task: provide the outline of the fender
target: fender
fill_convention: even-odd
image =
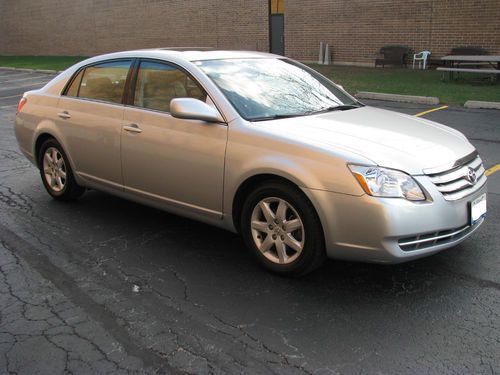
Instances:
[[[33,135],[32,144],[33,145],[32,152],[34,156],[35,164],[39,169],[38,162],[38,156],[36,153],[36,145],[39,138],[44,135],[48,135],[55,139],[59,143],[65,154],[68,160],[74,176],[78,184],[84,185],[76,170],[74,162],[70,154],[65,147],[64,137],[59,130],[57,125],[51,120],[43,120],[37,125]]]
[[[321,187],[319,190],[328,190],[320,178],[315,175],[313,170],[306,168],[292,158],[281,155],[270,154],[252,159],[247,159],[233,165],[232,161],[227,162],[224,185],[224,194],[223,211],[224,215],[232,215],[234,201],[239,188],[247,181],[255,176],[264,175],[273,175],[288,180],[303,190],[312,186]]]

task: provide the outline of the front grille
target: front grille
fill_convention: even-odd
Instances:
[[[404,251],[414,251],[452,242],[460,239],[466,236],[478,227],[484,220],[484,218],[480,218],[474,225],[467,225],[463,227],[422,234],[415,236],[403,238],[398,241],[400,248]]]
[[[451,201],[457,200],[465,197],[479,190],[486,182],[485,170],[480,157],[479,157],[476,152],[472,154],[456,163],[450,168],[443,170],[436,169],[430,170],[425,170],[424,172],[443,195],[446,200]],[[472,169],[476,177],[476,181],[471,181],[467,176]]]

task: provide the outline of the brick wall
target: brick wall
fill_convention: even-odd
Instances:
[[[230,2],[218,0],[58,0],[10,0],[0,2],[0,54],[21,55],[92,55],[107,52],[139,48],[179,46],[207,46],[232,49],[268,50],[268,9],[266,0],[234,0]]]
[[[491,54],[500,54],[500,0],[367,0],[317,0],[309,2],[298,0],[287,0],[285,19],[286,56],[306,60],[317,60],[320,40],[332,46],[334,62],[351,62],[369,64],[374,63],[374,56],[380,47],[387,44],[404,44],[416,51],[430,50],[434,56],[442,56],[447,54],[451,48],[461,46],[478,46],[489,50]]]
[[[269,50],[268,0],[192,0],[12,0],[0,2],[0,54],[91,55],[112,51],[163,46],[208,46],[231,49]],[[453,46],[472,45],[488,49],[491,53],[500,54],[500,0],[314,0],[285,0],[285,52],[287,56],[304,60],[316,60],[320,41],[331,44],[334,62],[373,63],[376,51],[385,44],[405,44],[418,51],[428,49],[436,56],[444,56]]]

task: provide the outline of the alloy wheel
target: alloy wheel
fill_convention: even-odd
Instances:
[[[45,180],[52,191],[57,192],[61,192],[65,188],[67,179],[66,176],[66,167],[64,159],[61,153],[54,147],[49,147],[45,152],[43,158],[43,171]]]
[[[271,197],[260,200],[253,210],[251,217],[251,231],[254,242],[258,250],[269,260],[277,264],[289,264],[296,260],[300,255],[304,248],[305,234],[303,222],[296,210],[292,205],[283,199],[275,197]]]

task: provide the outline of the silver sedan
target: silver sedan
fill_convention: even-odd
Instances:
[[[483,222],[486,212],[486,179],[482,162],[476,150],[461,133],[431,121],[365,106],[328,79],[296,61],[270,54],[251,52],[154,49],[107,54],[82,61],[59,75],[41,89],[25,93],[18,106],[15,130],[20,149],[39,169],[43,185],[53,198],[67,201],[79,198],[87,188],[96,189],[240,233],[248,247],[265,267],[282,274],[302,275],[318,267],[327,257],[374,262],[397,263],[432,254],[455,245],[471,235]]]

